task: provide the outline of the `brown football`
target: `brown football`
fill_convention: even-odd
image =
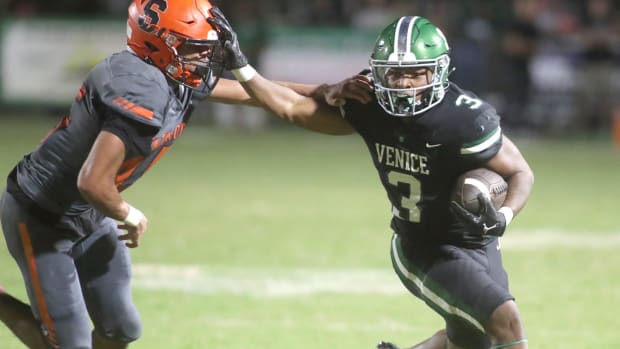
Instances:
[[[496,209],[500,208],[504,201],[507,193],[508,186],[505,180],[497,173],[485,168],[478,168],[466,172],[458,178],[451,198],[472,213],[479,213],[479,203],[477,199],[478,193],[482,193],[490,197],[493,204]]]

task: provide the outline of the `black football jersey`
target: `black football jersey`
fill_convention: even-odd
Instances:
[[[395,117],[386,113],[378,103],[361,104],[350,100],[341,109],[343,116],[364,139],[392,207],[392,227],[397,233],[432,241],[469,240],[463,226],[456,221],[449,209],[450,196],[458,176],[464,172],[482,165],[499,151],[502,141],[500,119],[495,109],[472,93],[464,90],[452,83],[447,91],[443,101],[429,111],[412,118]]]
[[[98,134],[110,124],[109,120],[114,119],[112,130],[117,134],[142,135],[146,141],[145,146],[131,146],[133,135],[122,138],[127,147],[127,154],[116,179],[116,185],[121,191],[131,185],[156,163],[182,133],[189,119],[192,109],[192,90],[169,82],[161,71],[128,51],[122,51],[107,58],[94,67],[88,75],[73,102],[69,114],[45,137],[37,148],[21,160],[16,167],[16,181],[21,191],[42,208],[57,214],[78,213],[89,207],[77,190],[77,176]],[[119,133],[118,127],[136,128]],[[144,135],[144,130],[150,130],[150,134]]]

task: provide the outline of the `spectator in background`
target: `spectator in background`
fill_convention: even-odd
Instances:
[[[336,1],[332,0],[315,0],[311,2],[310,12],[308,14],[308,19],[310,23],[322,26],[342,26],[349,22],[345,17],[343,12],[342,1],[340,0]]]
[[[398,15],[396,10],[391,7],[389,0],[365,0],[363,1],[350,1],[348,5],[353,13],[351,17],[351,23],[353,27],[373,30],[381,28],[388,22],[392,21]]]
[[[491,20],[495,10],[490,3],[483,1],[475,1],[469,8],[469,13],[464,14],[462,20],[462,30],[454,30],[459,28],[454,28],[451,33],[445,34],[453,38],[451,50],[453,51],[452,60],[454,66],[459,68],[452,73],[451,78],[454,82],[460,85],[466,85],[474,92],[480,95],[489,94],[489,84],[492,73],[493,61],[490,56],[493,54],[493,28]]]
[[[536,25],[536,19],[543,2],[536,0],[513,0],[512,5],[514,18],[502,37],[500,45],[505,64],[503,74],[497,78],[504,79],[501,84],[505,100],[503,118],[505,125],[512,128],[520,128],[526,126],[527,120],[523,114],[524,108],[527,104],[531,85],[531,79],[529,69],[529,63],[535,53],[540,36],[540,33]]]
[[[36,13],[41,14],[50,14],[65,15],[69,14],[78,15],[89,14],[94,15],[99,13],[105,7],[104,4],[105,0],[91,0],[87,1],[65,0],[57,0],[53,1],[43,0],[8,0],[8,6],[9,12],[20,14],[32,14]],[[125,8],[129,3],[127,1]]]
[[[577,67],[578,80],[576,102],[578,113],[574,121],[577,129],[595,132],[608,129],[613,112],[620,107],[620,99],[618,86],[616,81],[619,67],[618,62],[620,55],[619,49],[620,41],[620,20],[618,9],[611,0],[587,0],[584,4],[582,23],[583,27],[578,36],[578,42],[581,48],[580,57]]]

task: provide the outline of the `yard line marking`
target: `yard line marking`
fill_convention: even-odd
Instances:
[[[355,294],[406,294],[406,291],[391,269],[330,269],[324,270],[314,269],[291,269],[287,270],[247,268],[210,268],[191,265],[182,265],[178,266],[154,264],[138,264],[133,266],[133,285],[138,288],[160,290],[171,290],[202,294],[229,294],[246,295],[262,297],[279,297],[309,295],[320,293]]]
[[[330,293],[335,294],[364,295],[375,294],[399,296],[408,294],[391,268],[379,269],[288,269],[209,267],[189,265],[136,264],[133,267],[133,285],[138,289],[179,291],[196,294],[228,294],[259,297],[287,297]],[[561,248],[616,249],[620,246],[620,233],[599,234],[583,233],[565,233],[554,231],[510,231],[501,240],[502,250],[515,252]]]

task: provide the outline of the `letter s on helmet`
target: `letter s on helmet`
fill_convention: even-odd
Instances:
[[[406,16],[398,19],[386,27],[380,34],[376,41],[370,60],[370,64],[375,85],[375,92],[379,103],[386,112],[394,116],[403,117],[410,117],[418,115],[428,110],[441,102],[449,85],[450,61],[448,43],[441,30],[425,18],[416,16]],[[432,78],[427,85],[414,88],[398,88],[391,86],[387,77],[395,72],[428,68],[432,73]]]
[[[223,70],[223,50],[216,31],[207,21],[207,18],[212,17],[209,10],[213,7],[208,0],[133,0],[128,9],[127,36],[127,47],[138,56],[159,68],[163,72],[171,79],[191,88],[208,93],[213,89]]]

